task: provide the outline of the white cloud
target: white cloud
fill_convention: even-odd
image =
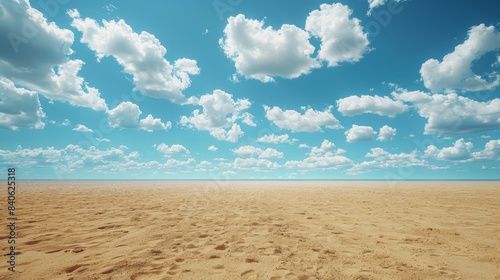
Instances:
[[[105,138],[97,138],[95,139],[99,142],[103,142],[108,143],[111,141],[109,139]]]
[[[263,150],[254,146],[248,145],[246,145],[233,150],[234,154],[240,157],[248,157],[257,156],[260,158],[282,158],[284,154],[283,153],[276,150],[277,149],[268,148],[265,150]]]
[[[364,95],[360,96],[351,96],[337,100],[338,111],[344,115],[349,116],[360,115],[358,114],[369,113],[376,114],[382,116],[386,116],[393,117],[408,110],[408,106],[399,100],[394,100],[387,96],[382,97],[377,95],[373,96]]]
[[[247,112],[245,112],[241,114],[242,119],[242,123],[243,123],[249,126],[256,127],[256,125],[253,120],[254,116],[251,114]]]
[[[195,98],[190,99],[191,104],[192,103],[203,107],[201,114],[199,109],[194,110],[191,117],[182,116],[180,122],[184,126],[209,131],[212,136],[219,140],[234,142],[237,142],[239,138],[243,133],[240,126],[235,122],[241,118],[245,124],[245,120],[254,116],[245,111],[251,106],[251,102],[246,99],[241,99],[233,100],[232,95],[221,90],[216,90],[211,94],[207,94],[200,97],[199,99]]]
[[[184,145],[177,144],[173,144],[173,145],[169,147],[167,144],[163,143],[160,143],[162,144],[152,146],[154,147],[160,152],[166,155],[177,154],[190,154],[190,151],[183,146]]]
[[[485,148],[481,151],[475,152],[471,152],[474,146],[472,142],[467,142],[462,138],[457,140],[452,147],[447,147],[440,149],[433,145],[428,146],[425,152],[425,156],[429,157],[433,157],[439,160],[450,161],[465,162],[485,160],[500,160],[500,140],[490,140],[485,144]]]
[[[84,125],[80,124],[78,124],[74,129],[73,127],[73,131],[88,133],[94,132],[93,131],[93,130],[89,128]]]
[[[276,144],[281,143],[286,143],[290,142],[288,134],[280,135],[271,134],[269,135],[265,135],[257,139],[257,142],[268,143]]]
[[[192,167],[196,162],[196,160],[192,158],[189,158],[185,160],[172,159],[168,159],[165,163],[159,165],[159,169],[169,169],[182,168],[186,172],[188,167]]]
[[[477,60],[487,53],[496,50],[500,48],[500,34],[496,31],[494,26],[487,26],[481,24],[471,28],[468,33],[468,38],[461,44],[455,47],[454,51],[444,56],[442,62],[435,59],[430,59],[422,64],[420,71],[423,80],[426,87],[434,92],[445,90],[479,91],[495,89],[500,84],[500,76],[496,71],[483,75],[474,74],[471,69],[473,62]]]
[[[121,171],[125,170],[127,165],[131,159],[137,157],[138,153],[134,151],[127,154],[128,147],[124,146],[110,148],[105,150],[101,150],[93,146],[86,149],[77,145],[69,145],[59,150],[53,147],[41,148],[23,148],[19,146],[14,150],[0,150],[0,162],[7,162],[15,166],[22,166],[26,168],[32,167],[49,166],[56,172],[60,172],[61,176],[69,172],[79,171],[83,168],[88,168],[99,171],[106,169],[110,170],[114,168],[114,170],[121,169]]]
[[[214,152],[218,150],[218,148],[216,146],[212,145],[208,147],[208,151],[210,151]]]
[[[313,147],[311,150],[311,155],[325,154],[326,153],[330,151],[335,147],[334,143],[331,142],[327,140],[324,140],[321,145],[320,147]]]
[[[120,103],[116,108],[108,111],[107,112],[109,120],[109,125],[114,128],[118,128],[141,129],[150,132],[154,130],[165,130],[171,128],[171,122],[162,123],[160,119],[153,118],[153,116],[149,114],[145,119],[138,120],[142,112],[139,108],[139,106],[128,101]]]
[[[485,148],[481,151],[472,153],[472,157],[476,160],[493,160],[498,161],[500,158],[500,140],[490,140],[485,144]]]
[[[127,146],[113,147],[105,150],[101,150],[93,146],[87,149],[76,145],[70,145],[61,149],[57,149],[53,147],[28,149],[19,146],[16,150],[0,150],[0,162],[7,162],[15,166],[31,167],[50,166],[51,170],[63,178],[69,174],[80,174],[83,170],[95,173],[120,175],[125,172],[146,170],[152,174],[165,173],[174,173],[176,170],[182,172],[189,172],[191,168],[195,168],[196,160],[192,158],[181,160],[170,158],[161,163],[156,161],[140,162],[136,161],[140,156],[139,152],[133,151],[128,152]]]
[[[91,87],[82,79],[84,78],[77,76],[85,62],[78,60],[70,60],[67,62],[58,66],[57,73],[52,73],[50,77],[52,83],[46,85],[41,87],[33,84],[32,88],[43,94],[46,97],[50,99],[66,101],[73,105],[91,108],[98,111],[106,110],[107,106],[104,100],[100,96],[100,92],[95,88]]]
[[[371,15],[373,9],[377,8],[377,7],[385,5],[387,2],[392,1],[399,2],[403,2],[407,0],[368,0],[369,8],[367,15]]]
[[[473,133],[500,129],[500,99],[497,98],[486,102],[480,102],[452,93],[444,95],[440,94],[429,95],[419,91],[412,92],[393,93],[395,98],[406,102],[411,102],[418,111],[419,115],[428,120],[423,134],[455,135]]]
[[[36,93],[22,88],[17,88],[11,80],[0,77],[0,128],[11,129],[15,130],[21,127],[28,128],[43,129],[45,124],[42,121],[45,115],[41,107],[40,102]]]
[[[352,125],[351,129],[347,130],[345,133],[347,142],[373,141],[376,134],[377,134],[372,127],[368,126],[364,126]]]
[[[488,167],[483,165],[482,168],[484,170],[500,170],[500,167],[496,166]]]
[[[139,123],[139,127],[144,130],[151,132],[155,130],[166,130],[170,128],[171,128],[171,122],[163,123],[162,123],[161,119],[157,118],[155,118],[150,114],[148,114],[146,118],[140,120]]]
[[[321,147],[312,147],[310,153],[308,157],[300,161],[294,160],[288,161],[284,164],[288,168],[296,168],[306,170],[310,169],[333,170],[341,169],[347,167],[352,166],[353,162],[352,160],[344,156],[339,155],[345,153],[345,150],[339,149],[335,150],[335,145],[328,140],[324,140],[320,146]]]
[[[319,60],[326,61],[331,68],[342,62],[358,62],[368,50],[369,43],[367,35],[360,24],[360,20],[352,17],[352,10],[347,6],[338,3],[333,5],[322,4],[319,10],[312,11],[306,19],[305,30],[299,28],[294,25],[284,24],[279,30],[275,30],[271,27],[264,27],[264,21],[248,19],[242,14],[233,17],[229,17],[228,22],[224,30],[224,37],[220,39],[219,43],[227,57],[233,60],[238,73],[248,79],[255,79],[265,82],[273,82],[275,77],[291,79],[310,73],[312,69],[321,67]],[[310,57],[315,53],[315,48],[310,42],[310,35],[319,38],[321,42],[320,49],[316,58]],[[233,76],[230,80],[237,81],[237,77]]]
[[[264,27],[264,21],[247,19],[244,15],[240,14],[235,17],[229,17],[228,22],[224,30],[224,37],[219,40],[219,43],[227,57],[233,60],[238,73],[248,79],[255,79],[265,82],[275,81],[273,77],[281,77],[289,79],[296,78],[304,74],[307,74],[314,68],[320,67],[320,64],[314,59],[310,57],[314,52],[314,48],[309,41],[309,34],[305,31],[293,25],[284,24],[279,30],[275,30],[270,27]]]
[[[410,153],[391,154],[383,149],[381,148],[372,148],[369,153],[365,155],[366,158],[370,158],[371,160],[362,162],[354,165],[346,172],[349,174],[355,175],[364,173],[368,173],[377,170],[393,168],[418,167],[427,167],[432,169],[434,167],[429,165],[426,161],[422,159],[417,155],[417,151],[415,150]]]
[[[260,171],[266,172],[280,167],[280,165],[267,159],[257,158],[237,158],[231,163],[221,163],[222,166],[241,170],[245,170]]]
[[[369,43],[367,34],[363,32],[360,20],[356,18],[351,18],[352,12],[348,6],[338,3],[330,5],[326,4],[322,4],[319,10],[312,11],[307,18],[305,29],[311,33],[312,35],[321,39],[321,46],[317,57],[327,62],[330,67],[336,66],[340,62],[358,62],[368,50]]]
[[[280,152],[275,149],[271,148],[266,148],[259,156],[259,158],[282,158],[284,155],[284,153]]]
[[[2,2],[2,11],[3,15],[0,19],[0,24],[6,32],[6,36],[1,36],[0,45],[4,46],[0,55],[0,74],[17,84],[43,95],[51,100],[65,101],[75,106],[87,107],[96,110],[106,110],[107,107],[98,90],[88,85],[83,78],[78,75],[84,63],[80,60],[69,60],[68,58],[73,52],[70,48],[74,40],[74,34],[69,30],[60,28],[53,22],[49,23],[42,13],[32,8],[27,0]],[[26,33],[31,36],[26,37]]]
[[[322,127],[333,129],[338,129],[343,128],[331,112],[332,106],[328,107],[325,111],[317,111],[311,108],[307,109],[303,114],[294,110],[288,110],[284,111],[275,105],[272,109],[268,106],[264,105],[264,109],[266,113],[266,118],[277,126],[282,129],[287,129],[293,132],[315,132],[322,131]]]
[[[250,145],[246,145],[238,148],[234,150],[233,151],[234,154],[241,157],[248,157],[256,155],[260,155],[263,152],[262,149]]]
[[[238,141],[239,137],[241,137],[244,133],[241,129],[240,125],[235,123],[234,123],[229,130],[226,130],[222,128],[219,128],[211,129],[210,134],[218,140],[223,141],[233,142],[234,143]]]
[[[377,139],[379,141],[385,142],[383,141],[389,141],[393,139],[396,135],[397,130],[394,128],[384,125],[382,128],[381,126]]]
[[[425,152],[425,156],[432,156],[440,160],[453,160],[451,161],[460,160],[468,160],[471,156],[471,150],[473,147],[473,143],[469,142],[465,142],[463,137],[455,142],[453,147],[449,147],[439,150],[436,146],[432,145],[428,146]]]
[[[310,146],[306,144],[299,144],[299,148],[310,148]]]
[[[352,160],[344,156],[334,155],[324,155],[322,156],[312,156],[305,159],[301,161],[296,161],[294,160],[285,162],[285,166],[288,168],[311,169],[331,170],[335,170],[347,167],[353,164]]]
[[[71,121],[70,123],[69,119],[64,119],[62,123],[60,124],[63,126],[71,126]]]
[[[78,10],[70,10],[68,13],[72,19],[71,25],[84,34],[80,41],[87,44],[89,48],[95,52],[99,60],[107,56],[113,56],[120,65],[123,66],[125,73],[132,75],[135,88],[145,95],[157,98],[164,98],[176,102],[182,103],[185,99],[182,91],[189,87],[191,83],[189,75],[196,75],[200,71],[195,60],[183,58],[177,60],[172,64],[165,59],[166,49],[155,36],[147,32],[143,31],[139,34],[134,32],[130,26],[123,20],[119,20],[103,21],[101,26],[93,19],[87,18],[81,19]]]

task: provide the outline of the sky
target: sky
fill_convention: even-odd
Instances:
[[[271,179],[429,180],[444,179],[500,179],[500,2],[493,0],[474,1],[456,0],[345,0],[330,2],[313,0],[289,1],[208,0],[148,1],[0,0],[0,168],[16,167],[18,179],[201,179],[216,180]]]

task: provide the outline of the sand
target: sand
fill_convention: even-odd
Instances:
[[[16,273],[7,272],[7,253],[6,207],[1,208],[0,279],[328,279],[500,279],[500,182],[232,182],[130,182],[18,182],[17,207],[17,256]],[[0,201],[6,201],[6,192],[1,192]]]

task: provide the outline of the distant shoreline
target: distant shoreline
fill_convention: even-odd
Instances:
[[[386,181],[393,182],[476,182],[500,182],[500,179],[416,179],[398,180],[376,179],[232,179],[228,180],[204,179],[17,179],[17,181],[23,182],[35,182],[39,181],[48,182],[83,182],[87,181],[92,182],[117,182],[130,181],[145,182],[150,181],[163,182],[187,182],[191,181],[198,182],[224,181],[245,182],[382,182]]]

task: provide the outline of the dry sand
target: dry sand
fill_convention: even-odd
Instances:
[[[500,279],[500,182],[302,182],[18,182],[17,208],[17,273],[7,272],[6,207],[1,208],[0,279]],[[1,192],[0,201],[6,201],[5,192]]]

